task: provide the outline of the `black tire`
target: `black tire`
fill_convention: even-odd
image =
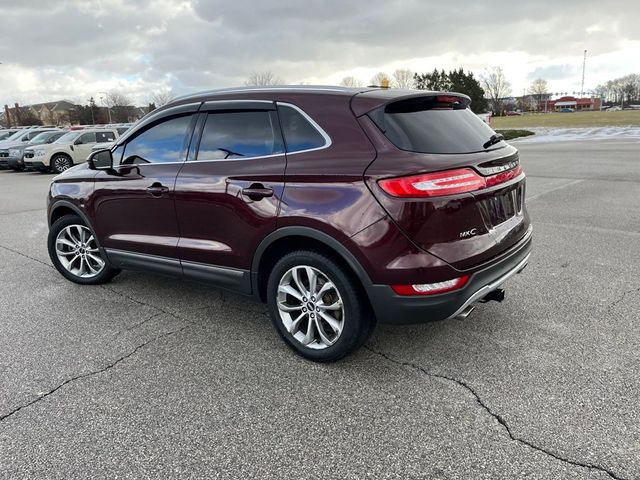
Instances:
[[[59,174],[70,168],[74,165],[72,159],[68,156],[64,154],[56,154],[51,158],[50,165],[51,170],[55,173]]]
[[[48,252],[51,260],[55,268],[67,279],[75,283],[83,285],[96,285],[108,282],[120,272],[120,270],[110,267],[99,251],[92,254],[97,256],[104,261],[104,265],[100,271],[96,275],[88,277],[83,277],[75,274],[67,269],[62,263],[56,252],[56,240],[61,231],[70,226],[78,226],[85,227],[93,235],[94,235],[89,226],[84,222],[79,215],[66,215],[55,221],[49,230],[48,239]],[[97,248],[97,241],[95,245]]]
[[[270,273],[267,286],[267,302],[273,324],[288,346],[305,358],[317,362],[334,362],[350,354],[362,346],[374,330],[375,320],[363,289],[354,275],[328,256],[318,252],[309,250],[301,250],[287,254],[278,261]],[[306,346],[288,330],[282,317],[278,305],[279,285],[294,267],[308,266],[320,273],[336,286],[335,292],[342,301],[343,309],[341,313],[342,325],[341,332],[332,344],[316,349]],[[307,323],[307,327],[295,332],[299,336],[309,328]],[[316,335],[319,339],[318,327],[314,325]],[[311,322],[306,316],[303,322]],[[335,332],[326,328],[325,331]],[[318,315],[317,320],[322,320]]]

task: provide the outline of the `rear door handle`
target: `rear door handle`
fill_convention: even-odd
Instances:
[[[169,188],[165,186],[158,182],[156,182],[149,187],[148,186],[146,190],[148,194],[154,197],[160,197],[165,194],[169,192]]]
[[[272,188],[265,187],[261,184],[252,184],[250,187],[242,189],[242,194],[248,197],[252,200],[260,200],[260,199],[273,196],[274,192]]]

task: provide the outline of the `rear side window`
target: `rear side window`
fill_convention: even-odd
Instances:
[[[161,122],[142,132],[126,144],[123,156],[122,164],[174,163],[182,161],[186,135],[192,116],[187,114],[187,116],[175,117]]]
[[[115,141],[115,134],[112,132],[96,132],[96,139],[97,143],[102,143],[111,142]]]
[[[280,137],[276,132],[274,116],[268,111],[240,111],[236,112],[209,113],[207,116],[196,160],[240,159],[244,157],[257,157],[283,153],[284,149]]]
[[[294,152],[315,149],[323,147],[328,143],[324,137],[301,112],[292,107],[284,105],[278,105],[278,110],[284,138],[288,152]]]
[[[400,149],[419,153],[450,154],[468,153],[484,151],[483,145],[495,132],[469,109],[464,104],[447,102],[448,97],[419,97],[419,98],[393,102],[370,113],[369,116],[392,143]],[[500,142],[488,148],[493,149],[505,146],[505,142]]]

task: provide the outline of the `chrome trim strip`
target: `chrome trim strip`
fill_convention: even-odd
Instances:
[[[505,282],[520,271],[526,266],[531,255],[529,252],[526,257],[513,268],[501,277],[494,281],[482,287],[466,300],[462,306],[448,318],[450,319],[457,316],[472,304],[478,301],[492,291],[497,289]]]

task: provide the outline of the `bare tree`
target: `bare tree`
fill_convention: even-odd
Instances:
[[[341,80],[340,85],[347,87],[362,87],[362,82],[358,79],[352,76],[346,76]]]
[[[511,87],[501,67],[494,67],[487,70],[482,77],[482,84],[493,110],[494,114],[501,115],[503,108],[503,100],[507,97],[511,95]]]
[[[391,80],[388,74],[384,72],[378,72],[378,73],[374,75],[371,79],[371,85],[380,86],[390,86]]]
[[[112,90],[108,92],[107,91],[104,100],[105,105],[110,108],[117,107],[127,106],[131,104],[130,98],[121,92],[116,90]]]
[[[160,90],[152,93],[150,101],[156,108],[160,107],[170,102],[174,97],[172,90],[168,89],[169,90]]]
[[[413,76],[415,75],[413,71],[409,69],[396,69],[393,74],[393,80],[392,84],[395,88],[408,89],[414,88],[415,81]]]
[[[103,101],[107,107],[109,120],[110,123],[118,123],[127,122],[129,119],[129,112],[132,102],[130,98],[121,92],[116,90],[107,91]]]
[[[280,85],[284,83],[282,79],[278,77],[270,71],[257,72],[253,71],[249,76],[244,85],[251,86],[259,86]]]
[[[541,105],[550,97],[548,83],[545,79],[538,78],[534,80],[529,89],[529,92],[537,102],[537,110],[547,110]]]

